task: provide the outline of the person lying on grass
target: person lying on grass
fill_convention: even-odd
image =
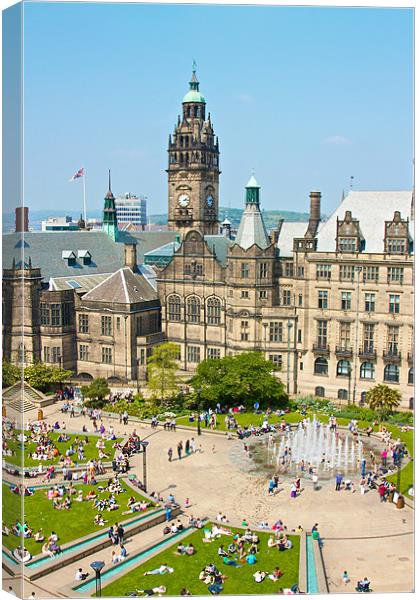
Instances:
[[[174,568],[170,567],[165,563],[159,567],[153,570],[144,572],[144,576],[146,576],[159,574],[161,575],[166,574],[170,574],[174,572]]]
[[[159,586],[153,588],[141,590],[136,590],[137,595],[138,594],[143,594],[148,597],[156,594],[160,596],[165,593],[166,593],[166,587],[164,586]]]

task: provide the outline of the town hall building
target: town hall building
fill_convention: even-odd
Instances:
[[[367,390],[381,382],[401,390],[403,409],[413,409],[413,272],[414,199],[412,191],[350,191],[327,220],[321,221],[321,192],[309,192],[310,220],[299,223],[279,222],[275,230],[267,231],[262,213],[263,191],[253,173],[245,187],[244,209],[236,237],[232,233],[228,218],[219,225],[219,142],[194,70],[182,106],[182,111],[168,144],[168,232],[122,232],[118,228],[115,204],[110,181],[104,203],[103,231],[17,233],[4,236],[3,271],[3,345],[5,359],[24,364],[38,360],[60,364],[82,378],[106,377],[111,381],[136,383],[144,380],[146,362],[155,345],[167,340],[178,344],[180,371],[187,377],[201,361],[251,350],[261,351],[274,365],[277,373],[291,394],[310,394],[343,402],[364,403]],[[22,295],[24,299],[24,328],[22,333]]]

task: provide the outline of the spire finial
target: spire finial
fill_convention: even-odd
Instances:
[[[111,193],[111,171],[109,168],[109,190]]]
[[[196,63],[195,59],[193,59],[192,66],[192,71],[195,72],[197,67],[197,63]]]

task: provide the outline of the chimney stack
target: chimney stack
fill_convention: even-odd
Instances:
[[[15,232],[29,232],[29,228],[28,207],[20,206],[15,208]]]
[[[307,231],[304,237],[310,237],[314,238],[316,235],[321,217],[321,211],[320,213],[321,205],[321,193],[318,191],[311,191],[310,194],[310,217]]]
[[[124,266],[130,268],[133,272],[137,272],[137,262],[136,243],[132,244],[124,244]]]

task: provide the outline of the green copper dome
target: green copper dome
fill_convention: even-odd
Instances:
[[[203,95],[197,90],[190,89],[184,97],[182,102],[185,103],[195,102],[198,103],[205,103],[205,99]]]
[[[205,103],[205,99],[203,95],[199,91],[199,82],[196,76],[196,65],[194,61],[193,66],[193,70],[191,79],[189,83],[190,89],[184,97],[183,99],[183,103],[188,103],[192,102],[199,103]]]

